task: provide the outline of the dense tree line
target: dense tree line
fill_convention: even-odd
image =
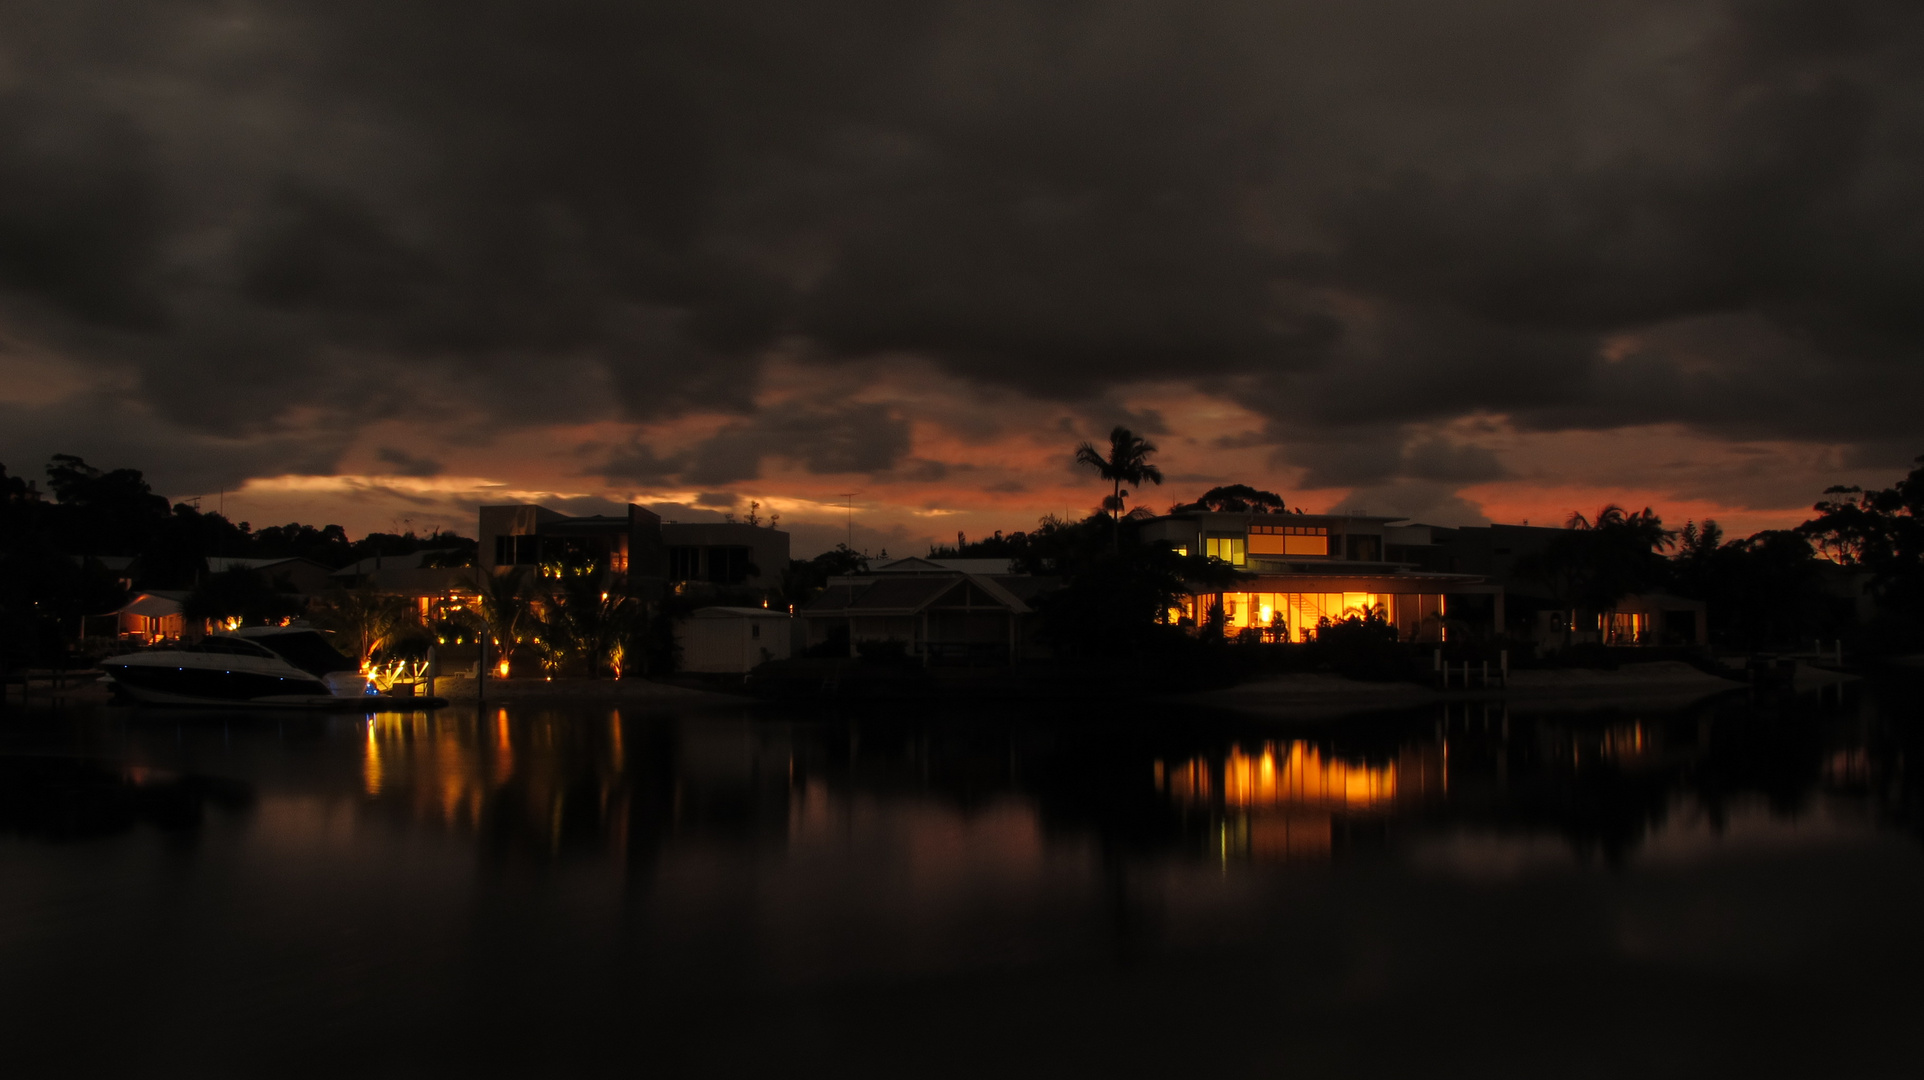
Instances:
[[[1728,540],[1715,520],[1669,530],[1655,511],[1606,506],[1592,515],[1573,514],[1543,551],[1518,565],[1518,577],[1572,610],[1604,611],[1634,593],[1668,592],[1706,602],[1712,644],[1731,649],[1773,649],[1844,639],[1858,649],[1883,652],[1924,648],[1924,457],[1917,468],[1889,489],[1831,488],[1814,507],[1815,516],[1796,527]],[[1235,572],[1226,565],[1138,541],[1132,527],[1145,513],[1119,514],[1121,504],[1112,493],[1094,514],[1077,522],[1048,516],[1034,529],[930,548],[931,557],[1007,558],[1015,571],[1058,577],[1065,586],[1042,602],[1045,629],[1065,656],[1081,653],[1129,656],[1167,642],[1160,623],[1171,602],[1200,583],[1234,588]],[[1289,513],[1282,497],[1238,483],[1212,489],[1190,503],[1177,503],[1171,512],[1210,511]],[[1357,643],[1381,639],[1382,627],[1341,627]],[[1138,455],[1144,445],[1120,428],[1112,443]],[[1867,598],[1871,617],[1860,619],[1858,597]],[[1113,483],[1118,469],[1099,474]]]
[[[1832,487],[1813,508],[1816,515],[1793,529],[1766,530],[1745,538],[1727,539],[1716,521],[1690,522],[1670,531],[1652,509],[1631,512],[1609,505],[1593,516],[1572,515],[1566,530],[1521,569],[1571,607],[1600,612],[1631,594],[1664,591],[1706,602],[1711,640],[1721,647],[1752,650],[1810,645],[1813,641],[1850,641],[1860,649],[1891,651],[1924,647],[1924,457],[1917,467],[1891,488],[1867,491],[1854,487]],[[1868,605],[1870,618],[1859,618],[1859,607]]]
[[[208,558],[305,558],[334,569],[373,555],[401,555],[425,550],[450,551],[457,566],[473,557],[474,540],[447,533],[374,533],[352,541],[341,526],[291,523],[258,529],[183,502],[172,504],[153,492],[140,469],[100,469],[73,455],[55,455],[45,469],[45,485],[0,467],[0,651],[12,662],[55,663],[82,633],[83,618],[113,611],[127,601],[131,589],[193,590],[189,614],[237,614],[260,619],[287,612],[286,599],[276,600],[274,584],[249,573],[208,574]]]

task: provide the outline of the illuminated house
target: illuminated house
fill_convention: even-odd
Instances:
[[[182,638],[185,628],[182,604],[187,594],[183,591],[148,590],[136,593],[126,605],[107,616],[115,620],[113,631],[115,636],[145,644]],[[97,618],[89,616],[90,623]]]
[[[1273,641],[1304,642],[1321,622],[1374,614],[1395,626],[1401,640],[1440,641],[1445,635],[1445,620],[1476,623],[1500,633],[1504,627],[1504,589],[1478,574],[1432,570],[1391,558],[1387,548],[1397,519],[1365,516],[1198,512],[1180,513],[1143,522],[1140,535],[1144,541],[1166,541],[1184,554],[1202,554],[1237,568],[1249,576],[1230,587],[1198,589],[1185,599],[1176,616],[1187,625],[1202,625],[1219,606],[1227,634],[1258,633]]]
[[[371,589],[382,594],[408,598],[423,625],[450,618],[473,603],[478,593],[475,568],[436,565],[443,562],[458,561],[447,557],[461,555],[460,549],[431,549],[402,555],[370,556],[335,571],[330,575],[338,587]]]
[[[846,643],[850,656],[858,655],[864,643],[899,642],[908,655],[928,664],[1001,664],[1022,658],[1029,648],[1031,600],[1054,581],[1010,572],[1007,559],[928,559],[911,557],[878,566],[868,572],[832,579],[825,590],[802,611],[808,646]]]
[[[790,560],[789,534],[776,528],[737,522],[686,523],[666,522],[644,507],[629,505],[625,515],[568,516],[534,504],[481,506],[479,518],[480,565],[497,571],[514,566],[532,566],[573,556],[587,557],[639,583],[698,583],[750,589],[776,588]]]

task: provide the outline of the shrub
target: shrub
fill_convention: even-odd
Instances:
[[[1366,616],[1353,616],[1337,621],[1320,619],[1310,651],[1318,666],[1352,678],[1387,681],[1406,677],[1410,671],[1411,655],[1407,647],[1398,642],[1395,627],[1375,611]]]

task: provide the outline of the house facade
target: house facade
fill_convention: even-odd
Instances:
[[[629,505],[623,515],[568,516],[531,503],[480,507],[478,536],[481,566],[497,572],[516,566],[532,566],[571,556],[587,557],[639,584],[705,584],[746,589],[767,589],[777,587],[790,560],[789,534],[779,529],[739,522],[684,523],[668,522],[641,506]]]
[[[451,549],[427,550],[400,555],[371,556],[334,571],[330,576],[336,587],[371,589],[385,595],[406,597],[423,626],[452,618],[473,606],[479,593],[476,567],[431,566],[453,553]]]
[[[165,641],[178,640],[184,636],[187,628],[183,612],[183,603],[187,595],[185,591],[148,590],[135,593],[126,605],[104,617],[113,619],[112,636],[141,645],[150,645]],[[97,626],[99,617],[89,616],[89,624]]]
[[[1702,646],[1708,642],[1707,610],[1704,602],[1659,592],[1624,595],[1605,610],[1578,609],[1557,596],[1532,567],[1566,529],[1539,526],[1498,524],[1484,526],[1448,527],[1406,522],[1385,527],[1385,550],[1387,557],[1424,571],[1474,574],[1502,586],[1514,613],[1539,646],[1550,648],[1572,644],[1601,644],[1611,646]]]
[[[1175,621],[1198,627],[1220,615],[1225,632],[1233,636],[1252,632],[1272,641],[1303,642],[1312,638],[1320,622],[1374,615],[1394,626],[1400,639],[1415,642],[1444,641],[1452,624],[1480,626],[1499,634],[1505,630],[1504,588],[1481,574],[1430,570],[1393,557],[1389,543],[1397,518],[1339,515],[1198,512],[1155,518],[1139,525],[1142,540],[1166,542],[1183,554],[1202,554],[1240,570],[1246,576],[1232,587],[1195,587],[1170,614]]]
[[[1032,600],[1053,581],[1011,572],[1006,560],[905,558],[874,567],[868,572],[836,578],[802,611],[807,646],[846,648],[850,656],[860,655],[864,644],[899,643],[908,656],[930,665],[990,665],[1017,662],[1029,654],[1032,646]]]

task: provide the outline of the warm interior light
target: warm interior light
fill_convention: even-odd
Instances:
[[[504,679],[509,676],[510,664],[508,660],[504,659],[499,662],[497,666],[498,677]]]

